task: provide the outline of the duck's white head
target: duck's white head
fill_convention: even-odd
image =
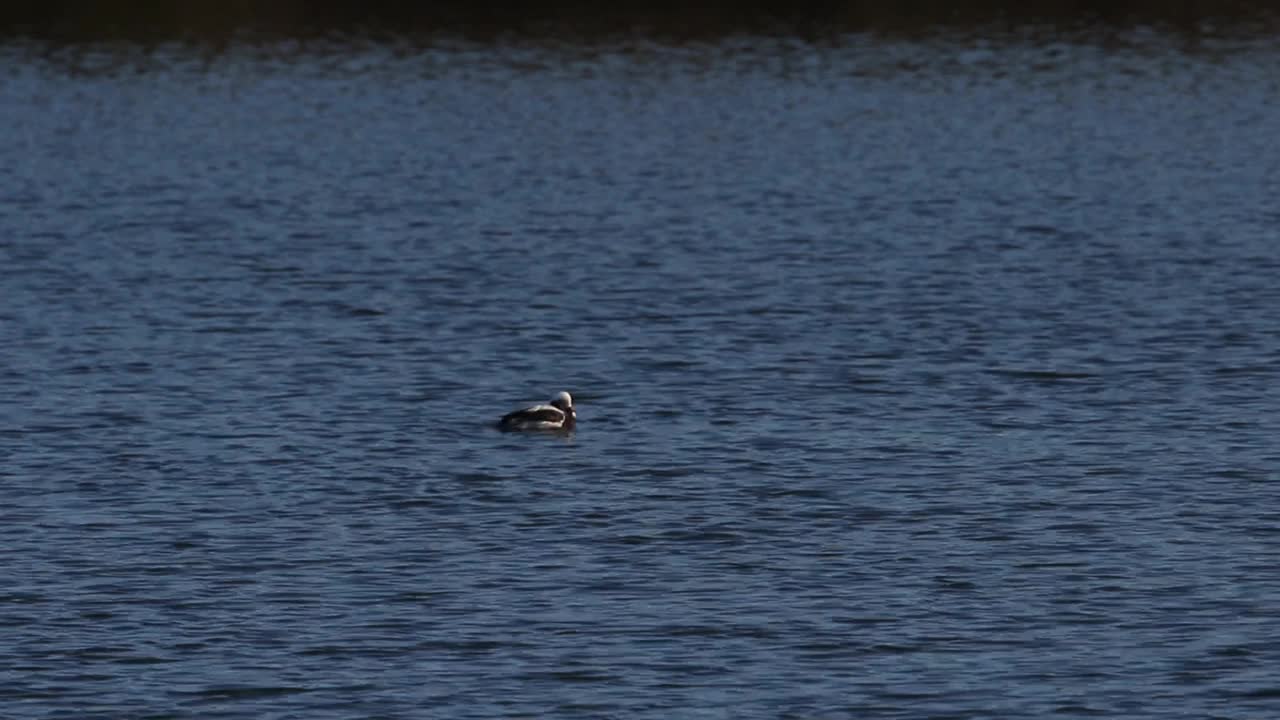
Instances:
[[[569,392],[561,391],[554,396],[550,403],[553,406],[567,412],[571,411],[573,408],[573,402]]]

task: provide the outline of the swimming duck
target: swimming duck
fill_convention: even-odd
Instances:
[[[570,430],[574,428],[576,420],[576,413],[570,393],[561,391],[547,404],[539,404],[509,413],[501,418],[497,426],[503,430]]]

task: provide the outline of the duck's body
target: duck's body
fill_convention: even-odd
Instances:
[[[499,429],[511,431],[534,430],[572,430],[576,423],[576,413],[571,396],[566,392],[560,392],[547,404],[539,404],[509,413],[501,418],[498,424]]]

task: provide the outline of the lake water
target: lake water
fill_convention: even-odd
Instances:
[[[25,718],[1260,718],[1280,716],[1280,55],[1270,38],[1123,33],[1070,39],[1028,32],[1005,35],[845,36],[821,42],[747,36],[707,43],[285,42],[211,49],[179,45],[0,45],[0,716]],[[580,426],[572,437],[496,433],[497,416],[562,390],[575,394]]]

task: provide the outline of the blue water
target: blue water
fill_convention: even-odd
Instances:
[[[1280,153],[1280,55],[1268,38],[1182,41],[1152,32],[1115,39],[850,37],[821,44],[759,38],[690,45],[396,44],[98,47],[48,53],[13,41],[0,49],[0,713],[4,718],[1231,718],[1280,716]],[[565,389],[575,394],[580,426],[572,436],[500,434],[491,425],[502,413]]]

